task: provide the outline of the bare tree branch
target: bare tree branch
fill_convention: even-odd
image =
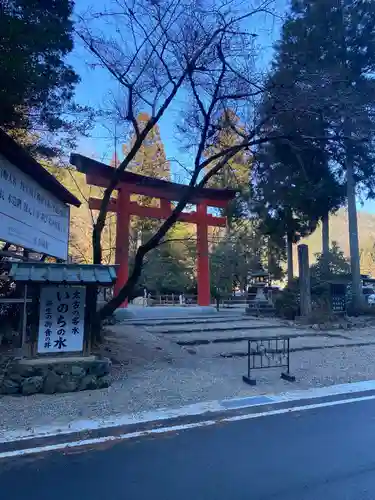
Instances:
[[[102,258],[101,237],[105,226],[110,199],[120,180],[122,172],[129,167],[149,134],[175,100],[178,93],[186,104],[181,106],[180,129],[194,154],[188,188],[182,198],[178,200],[169,217],[162,222],[158,230],[136,252],[134,266],[128,281],[117,296],[112,299],[100,312],[101,318],[110,313],[129,296],[140,275],[144,259],[148,252],[165,241],[165,236],[178,219],[197,189],[201,188],[240,151],[255,147],[272,138],[272,134],[263,132],[263,124],[255,119],[254,101],[265,91],[249,62],[255,49],[252,38],[244,27],[251,17],[268,12],[274,0],[260,1],[254,8],[244,9],[244,4],[235,0],[224,0],[215,6],[193,1],[170,0],[166,2],[150,2],[146,0],[133,0],[131,4],[118,1],[115,11],[104,13],[109,28],[104,34],[96,35],[88,18],[79,34],[85,45],[94,57],[126,90],[126,112],[123,117],[134,128],[134,139],[121,164],[113,171],[113,175],[104,191],[101,207],[93,231],[94,263],[100,263]],[[222,147],[219,152],[207,157],[207,152],[215,140],[220,129],[220,118],[229,108],[240,113],[246,108],[254,117],[254,125],[246,124],[247,129],[239,130],[233,123],[233,130],[237,130],[238,139],[232,147]],[[140,126],[136,117],[145,105],[151,112],[151,117]],[[131,33],[129,40],[122,34],[127,32]]]

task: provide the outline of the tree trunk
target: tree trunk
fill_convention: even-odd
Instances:
[[[329,213],[328,213],[323,217],[322,222],[322,247],[323,267],[324,275],[328,275],[329,273],[329,258],[330,246],[329,223]]]
[[[292,238],[290,234],[288,234],[287,237],[287,273],[288,283],[289,285],[292,281],[294,277],[293,260],[293,243]]]
[[[267,244],[267,269],[270,276],[271,272],[271,271],[273,267],[273,263],[272,244],[271,239],[272,238],[268,237]]]
[[[330,245],[329,224],[329,215],[328,213],[323,217],[322,222],[322,253],[324,257],[328,256],[328,255],[330,251]]]
[[[137,251],[133,268],[131,273],[126,283],[122,288],[117,295],[112,298],[109,302],[100,309],[99,313],[100,321],[107,317],[114,313],[115,310],[127,299],[134,288],[141,274],[143,265],[144,257],[147,252],[145,246],[140,246]]]
[[[102,233],[102,229],[100,229],[97,223],[93,226],[92,238],[93,254],[93,264],[101,264],[102,258],[101,237]]]
[[[358,228],[355,189],[354,171],[351,162],[347,162],[346,168],[347,186],[348,213],[349,231],[350,256],[352,280],[352,304],[354,309],[360,308],[363,302],[362,297],[362,286],[360,272],[360,260],[359,249]]]

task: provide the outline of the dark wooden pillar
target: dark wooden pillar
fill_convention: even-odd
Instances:
[[[306,317],[310,316],[312,308],[311,301],[311,289],[310,274],[309,261],[308,246],[304,244],[298,245],[298,249],[299,279],[300,297],[300,313],[302,317]]]

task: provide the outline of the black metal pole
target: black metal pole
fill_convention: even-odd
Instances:
[[[250,358],[251,352],[250,345],[251,347],[251,342],[252,341],[248,340],[248,376],[250,380]]]
[[[253,369],[254,367],[254,360],[255,354],[251,352],[251,340],[248,340],[248,351],[247,356],[248,360],[247,367],[247,375],[244,375],[242,378],[244,382],[250,385],[256,385],[256,381],[255,379],[251,379],[251,361],[250,356],[253,356]]]

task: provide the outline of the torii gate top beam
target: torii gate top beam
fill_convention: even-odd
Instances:
[[[136,194],[174,201],[179,201],[189,188],[187,185],[181,184],[137,174],[133,172],[125,171],[120,174],[120,181],[117,189],[120,189],[122,184],[128,186],[131,193]],[[107,165],[79,154],[72,154],[69,161],[76,167],[79,172],[85,173],[88,184],[94,185],[102,187],[106,187],[113,175],[113,168]],[[225,208],[228,204],[236,195],[236,190],[230,189],[200,188],[195,188],[194,192],[188,203],[197,204],[204,202],[208,206],[220,208]]]

